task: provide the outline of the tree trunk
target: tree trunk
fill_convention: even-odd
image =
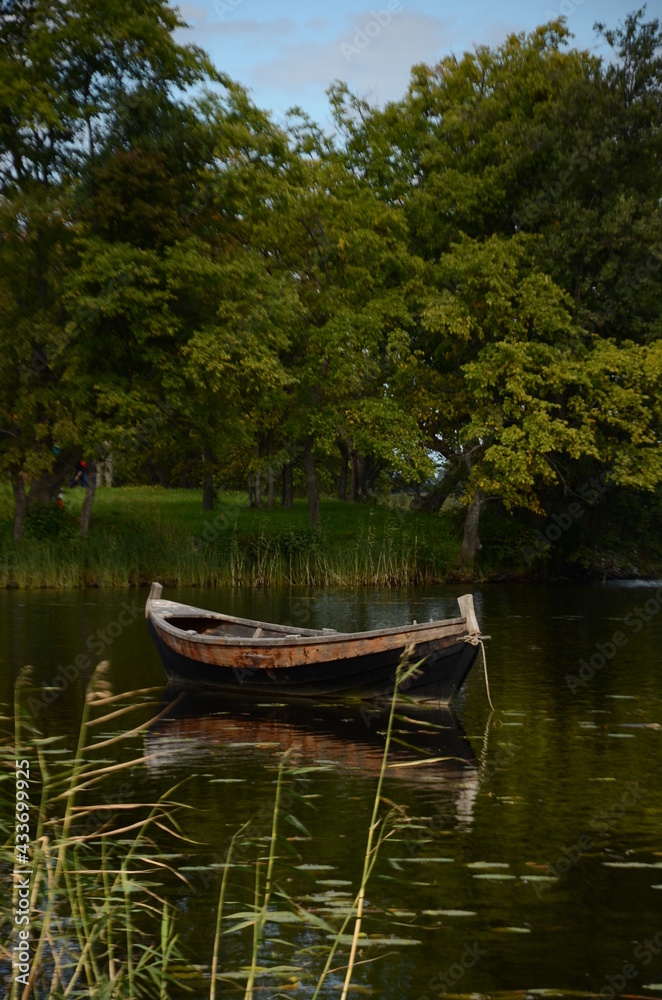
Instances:
[[[150,480],[150,485],[158,485],[164,487],[165,485],[165,477],[162,470],[158,465],[154,464],[152,460],[148,459],[146,463],[146,467]],[[101,485],[98,470],[97,472],[97,485]]]
[[[363,457],[363,493],[366,498],[373,494],[376,488],[377,479],[380,468],[373,454],[369,454]]]
[[[274,472],[273,465],[271,462],[268,467],[268,483],[267,506],[269,510],[273,510],[274,506]]]
[[[262,494],[261,473],[257,471],[254,478],[255,486],[255,506],[259,508],[262,503]]]
[[[77,448],[59,455],[54,468],[51,472],[44,472],[37,478],[30,479],[29,495],[26,491],[25,482],[18,474],[12,484],[14,499],[14,524],[13,531],[15,539],[20,539],[24,537],[25,519],[31,506],[38,504],[47,505],[54,501],[61,486],[71,472],[73,467],[79,460],[82,454],[81,449]]]
[[[356,495],[359,500],[364,499],[365,495],[365,470],[363,456],[358,452],[356,452]]]
[[[46,506],[55,500],[63,482],[67,479],[76,463],[80,460],[82,453],[81,449],[77,449],[60,457],[52,471],[41,473],[38,478],[32,478],[30,484],[28,506],[40,504]]]
[[[14,539],[19,540],[24,537],[25,518],[28,511],[28,500],[23,480],[18,476],[12,482],[14,501],[14,511],[13,534]]]
[[[104,440],[103,445],[103,460],[97,463],[97,487],[112,487],[113,481],[113,458],[110,442]]]
[[[313,455],[312,438],[306,444],[304,452],[304,463],[306,479],[306,490],[308,503],[309,519],[310,526],[316,530],[321,529],[321,512],[319,492]]]
[[[293,464],[291,461],[283,463],[282,470],[282,505],[284,509],[291,510],[293,506]]]
[[[439,511],[450,494],[448,485],[442,479],[442,482],[434,486],[430,492],[423,496],[420,492],[420,488],[416,487],[416,495],[411,505],[411,509],[428,511],[433,512]]]
[[[90,517],[97,483],[97,475],[96,464],[94,460],[90,460],[87,465],[87,479],[86,492],[81,512],[79,524],[79,532],[82,537],[88,534]]]
[[[479,522],[481,513],[487,498],[481,491],[477,489],[474,499],[468,506],[464,529],[464,534],[461,551],[461,559],[464,566],[471,568],[481,547],[479,536]]]
[[[212,462],[212,458],[211,451],[205,447],[202,452],[203,464],[203,511],[212,511],[214,503],[214,494]]]
[[[358,463],[356,450],[352,449],[350,455],[350,490],[349,501],[353,503],[356,498],[358,482]]]
[[[338,445],[341,455],[341,462],[339,474],[337,478],[337,491],[338,499],[342,501],[347,501],[348,483],[349,451],[343,441]]]

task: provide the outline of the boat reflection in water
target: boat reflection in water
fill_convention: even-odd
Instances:
[[[146,739],[151,768],[155,770],[207,766],[224,749],[241,761],[242,751],[279,753],[292,749],[299,765],[330,764],[363,775],[378,775],[382,765],[389,711],[389,704],[306,702],[262,702],[239,696],[206,697],[166,689],[163,708],[171,707],[148,732]],[[478,764],[471,745],[451,707],[401,702],[396,709],[388,762],[387,777],[427,786],[430,793],[451,791],[455,801],[456,821],[463,826],[471,826],[474,800],[478,786]]]

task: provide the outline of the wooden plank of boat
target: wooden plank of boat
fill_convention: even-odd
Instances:
[[[153,582],[145,611],[147,623],[169,680],[181,687],[265,693],[266,688],[287,696],[352,695],[389,697],[393,690],[395,670],[406,649],[412,662],[423,661],[417,674],[410,680],[406,695],[450,704],[477,657],[479,628],[471,594],[459,599],[461,617],[355,633],[344,633],[326,629],[305,629],[227,615],[161,599],[162,585]]]

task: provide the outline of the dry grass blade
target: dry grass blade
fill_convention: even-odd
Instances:
[[[124,707],[88,722],[88,729],[104,724],[112,720],[148,706],[161,704],[161,701],[147,701],[130,705]]]
[[[174,868],[160,861],[147,857],[140,857],[137,859],[144,862],[169,871],[187,885],[191,884],[189,880],[182,874]]]
[[[159,829],[161,829],[177,839],[195,845],[202,846],[203,842],[195,840],[178,833],[171,829],[156,821],[155,824]]]
[[[125,700],[128,698],[132,698],[138,695],[151,693],[155,691],[161,691],[163,690],[162,686],[153,686],[145,688],[139,689],[110,696],[103,698],[96,698],[93,703],[94,707],[97,707],[114,703],[121,700]]]
[[[414,725],[420,727],[443,731],[448,731],[451,727],[447,725],[442,725],[433,723],[428,720],[412,718],[408,716],[396,713],[394,717],[396,720]]]
[[[124,762],[108,766],[91,771],[86,771],[81,777],[85,779],[81,784],[60,794],[54,801],[61,799],[65,799],[79,792],[88,788],[99,779],[109,774],[155,760],[159,757],[170,756],[170,751],[164,751],[147,755]],[[60,781],[53,784],[61,784],[65,782]],[[89,779],[95,779],[93,782]]]
[[[463,761],[462,758],[451,756],[443,756],[441,757],[427,758],[414,761],[410,761],[394,763],[387,765],[390,768],[401,768],[412,767],[436,763],[450,760]]]
[[[106,811],[110,808],[108,804],[99,804],[101,805],[77,806],[73,806],[72,811],[79,814],[79,818],[89,813],[100,811]],[[112,803],[112,810],[126,810],[142,808],[153,808],[159,805],[159,803]]]
[[[142,827],[145,821],[141,820],[132,824],[112,830],[107,830],[103,827],[93,833],[69,837],[66,842],[70,844],[77,843],[82,843],[98,839],[101,833],[107,837],[113,837]]]
[[[111,746],[123,741],[129,737],[143,732],[173,710],[185,695],[182,693],[170,703],[159,713],[153,717],[146,723],[140,725],[130,730],[108,739],[82,748],[82,752],[97,750],[101,748]]]

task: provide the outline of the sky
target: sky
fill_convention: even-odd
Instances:
[[[333,4],[286,0],[203,0],[178,3],[181,17],[190,27],[177,33],[177,41],[197,44],[207,51],[217,68],[248,88],[255,103],[281,119],[288,108],[298,104],[320,125],[331,125],[326,89],[333,80],[344,80],[353,92],[379,105],[404,95],[412,65],[423,62],[433,64],[449,53],[458,55],[481,44],[497,47],[511,33],[527,32],[555,17],[565,14],[575,47],[588,48],[608,58],[610,48],[594,34],[593,25],[597,19],[613,28],[643,2],[635,0],[448,0],[445,4],[428,0],[334,0]],[[662,16],[662,0],[648,0],[647,17]]]

